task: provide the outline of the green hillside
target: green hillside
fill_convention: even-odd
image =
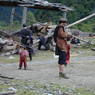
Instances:
[[[67,13],[67,17],[70,24],[71,23],[84,17],[94,12],[95,8],[95,0],[48,0],[49,2],[58,3],[62,3],[62,4],[67,6],[70,7],[74,8],[74,11],[70,12]],[[33,14],[34,17],[32,18],[36,21],[44,22],[49,20],[53,21],[54,24],[57,24],[60,17],[63,17],[63,13],[61,12],[52,11],[42,10],[32,9],[31,14]],[[94,25],[95,27],[95,17],[92,18],[76,26],[73,27],[80,29],[81,29],[86,32],[94,32],[95,30]],[[10,6],[9,8],[0,7],[0,26],[2,26],[2,21],[4,25],[4,23],[9,23],[10,16],[11,10]],[[21,15],[22,11],[21,13],[22,8],[17,8],[16,11],[17,14],[21,16]],[[15,21],[21,22],[20,21],[20,19],[16,17],[15,16]],[[30,20],[29,24],[31,22]],[[31,10],[30,8],[29,10]]]

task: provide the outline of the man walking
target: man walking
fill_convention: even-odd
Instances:
[[[55,28],[54,35],[54,40],[56,44],[56,49],[55,54],[59,55],[58,65],[59,69],[59,77],[61,77],[67,79],[68,79],[68,78],[64,72],[64,68],[67,64],[66,60],[67,54],[67,45],[68,47],[67,43],[67,39],[70,35],[67,34],[67,32],[65,32],[64,26],[68,25],[67,24],[67,21],[65,19],[61,18],[59,22],[59,25]]]
[[[21,36],[21,44],[27,47],[25,48],[28,50],[29,54],[30,62],[32,59],[33,48],[32,50],[33,41],[32,34],[33,36],[31,29],[30,28],[32,27],[28,28],[27,28],[25,24],[23,25],[23,29],[22,29],[20,34]]]

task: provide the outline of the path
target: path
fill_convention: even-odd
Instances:
[[[18,70],[17,67],[18,69],[18,65],[17,63],[11,64],[0,64],[0,73],[2,76],[11,77],[15,79],[28,80],[34,81],[38,81],[42,83],[54,83],[67,86],[72,87],[85,87],[92,90],[95,90],[95,61],[94,56],[90,57],[89,56],[85,57],[72,57],[71,60],[71,64],[67,66],[67,68],[65,70],[68,75],[70,78],[71,79],[67,79],[59,78],[58,76],[57,59],[55,59],[52,57],[41,60],[40,59],[36,60],[31,61],[33,62],[28,62],[28,69],[26,70]]]

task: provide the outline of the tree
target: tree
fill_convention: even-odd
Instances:
[[[28,11],[27,16],[27,24],[30,25],[37,22],[37,21],[34,15],[31,11]]]

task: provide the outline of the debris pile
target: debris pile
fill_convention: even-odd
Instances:
[[[16,49],[17,42],[15,42],[11,36],[5,32],[4,31],[0,31],[0,55],[7,55],[14,54],[16,52],[15,47]]]

